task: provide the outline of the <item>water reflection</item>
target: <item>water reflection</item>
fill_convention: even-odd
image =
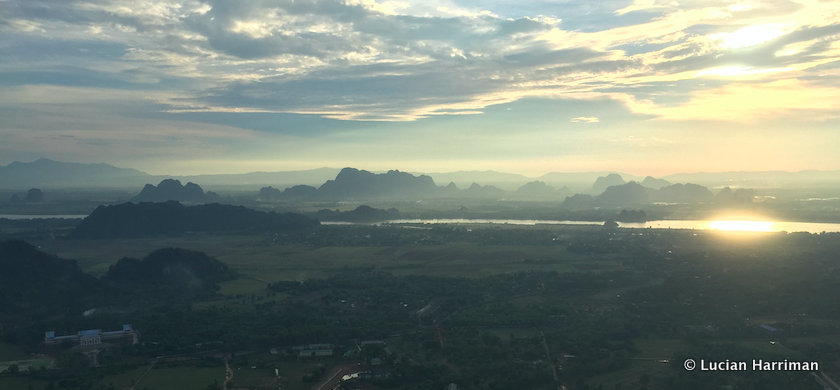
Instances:
[[[715,220],[658,220],[634,223],[626,222],[618,222],[619,227],[626,228],[680,229],[709,230],[753,232],[807,232],[811,233],[832,232],[840,232],[840,223],[824,223],[781,221],[761,221],[741,219],[717,219]],[[497,224],[520,225],[603,225],[604,221],[537,220],[513,219],[402,219],[386,221],[385,224]]]
[[[766,221],[742,220],[715,220],[710,222],[709,223],[709,229],[714,230],[728,231],[745,232],[766,232],[779,231],[774,228],[774,223]]]

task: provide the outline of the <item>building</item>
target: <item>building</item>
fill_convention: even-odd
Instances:
[[[121,330],[109,331],[104,331],[100,329],[92,329],[80,331],[73,335],[56,336],[55,331],[46,331],[44,342],[47,347],[56,346],[67,343],[71,346],[92,347],[98,346],[102,344],[136,344],[138,341],[138,334],[130,324],[124,324]]]

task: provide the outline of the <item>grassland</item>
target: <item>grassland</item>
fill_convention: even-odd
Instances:
[[[595,267],[606,269],[619,269],[620,262],[601,257],[595,263],[588,257],[567,252],[565,246],[537,245],[485,245],[477,243],[457,242],[435,245],[381,246],[331,246],[313,247],[297,244],[268,244],[263,237],[228,235],[192,235],[172,238],[149,238],[110,240],[72,240],[54,241],[49,246],[60,257],[76,259],[83,270],[94,275],[103,275],[110,265],[123,257],[141,258],[156,249],[168,247],[177,247],[205,252],[230,266],[245,278],[222,288],[232,293],[247,293],[256,288],[254,282],[268,283],[281,280],[302,280],[327,277],[337,274],[348,268],[373,268],[399,275],[464,276],[475,277],[528,270],[554,271],[563,272]]]
[[[0,341],[0,361],[17,360],[24,359],[29,356],[18,346],[8,344]]]

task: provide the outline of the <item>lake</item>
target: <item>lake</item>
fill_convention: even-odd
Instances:
[[[75,215],[71,214],[53,215],[31,215],[9,214],[0,214],[0,219],[20,220],[31,219],[53,219],[51,218],[59,219],[82,219],[88,216],[86,215]]]
[[[656,220],[641,223],[618,222],[619,227],[626,228],[682,229],[706,230],[743,231],[772,232],[806,232],[810,233],[833,232],[840,232],[840,223],[824,223],[777,221],[729,221],[707,220]],[[540,220],[524,219],[399,219],[383,222],[390,224],[498,224],[521,225],[603,225],[604,221]]]

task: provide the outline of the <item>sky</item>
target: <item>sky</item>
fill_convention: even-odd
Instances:
[[[391,0],[302,1],[0,0],[0,164],[42,158],[76,162],[104,162],[157,174],[235,173],[353,166],[360,169],[423,172],[494,170],[536,176],[549,172],[614,171],[657,176],[686,172],[840,169],[840,2],[833,0],[726,1],[722,0],[537,0],[533,1]]]

